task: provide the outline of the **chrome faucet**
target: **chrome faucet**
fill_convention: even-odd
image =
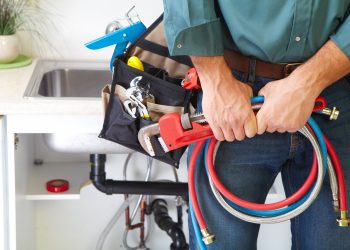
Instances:
[[[105,32],[105,34],[108,34],[115,31],[120,29],[128,25],[134,24],[136,18],[139,22],[140,20],[138,14],[131,15],[130,13],[134,10],[135,6],[132,6],[131,9],[128,10],[124,18],[114,20],[107,25]]]

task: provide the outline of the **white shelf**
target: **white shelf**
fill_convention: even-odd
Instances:
[[[75,162],[69,163],[65,162],[63,163],[45,163],[41,165],[33,165],[28,182],[28,186],[27,193],[25,197],[28,200],[69,200],[80,199],[80,192],[83,187],[89,183],[89,172],[90,170],[88,162]],[[46,182],[53,179],[66,179],[69,183],[69,190],[63,193],[51,193],[46,190]]]

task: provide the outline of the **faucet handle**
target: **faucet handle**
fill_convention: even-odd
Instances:
[[[121,24],[122,23],[116,20],[115,20],[111,22],[107,25],[105,32],[105,34],[108,34],[120,29],[123,28],[123,25]]]
[[[127,12],[125,15],[125,18],[119,19],[114,20],[107,25],[105,32],[105,34],[108,34],[120,29],[126,26],[126,20],[129,25],[130,25],[134,24],[139,21],[141,21],[138,14],[137,13],[132,15],[131,14],[132,12],[135,8],[135,6],[132,6]],[[123,21],[125,22],[121,22],[122,21]],[[124,23],[124,25],[122,24]],[[135,20],[136,19],[138,20]]]

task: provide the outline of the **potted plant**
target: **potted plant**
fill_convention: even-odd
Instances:
[[[39,20],[39,16],[43,17],[42,16],[42,11],[35,0],[0,0],[0,64],[4,64],[13,62],[19,55],[20,51],[20,44],[17,35],[18,31],[24,31],[28,32],[32,35],[36,35],[37,38],[41,38],[41,36],[38,28],[42,23],[43,19]]]

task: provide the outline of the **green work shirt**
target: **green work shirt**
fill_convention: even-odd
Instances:
[[[250,56],[266,61],[277,63],[303,62],[314,54],[327,40],[332,39],[345,54],[350,58],[350,0],[216,0],[164,0],[164,21],[165,31],[170,53],[176,55],[210,56],[223,55],[224,48],[234,49],[245,55]]]

